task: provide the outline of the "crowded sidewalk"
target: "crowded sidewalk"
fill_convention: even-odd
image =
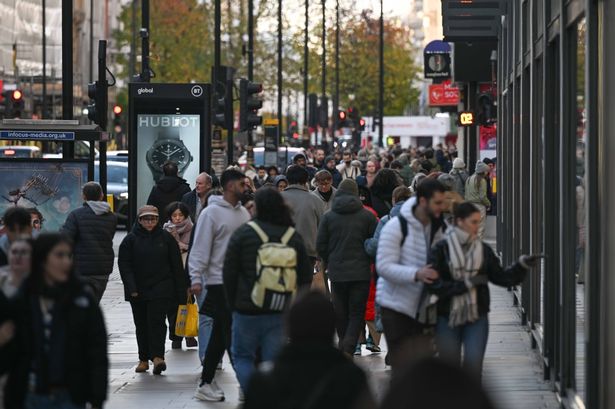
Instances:
[[[101,303],[109,334],[110,380],[109,399],[105,408],[116,409],[139,406],[150,409],[167,408],[237,408],[241,406],[238,398],[239,390],[237,380],[228,360],[228,356],[224,357],[223,369],[216,374],[217,383],[226,391],[226,400],[222,402],[204,402],[194,399],[194,387],[200,375],[201,369],[198,363],[197,348],[171,350],[171,343],[167,340],[166,351],[167,371],[161,376],[154,376],[150,373],[134,373],[137,354],[137,347],[134,336],[134,327],[129,303],[124,301],[123,286],[116,265]],[[548,382],[544,381],[537,351],[532,349],[528,332],[520,323],[519,311],[512,304],[512,294],[505,289],[491,285],[492,304],[490,335],[485,359],[483,380],[486,388],[500,409],[555,408],[560,407]],[[385,395],[390,373],[384,363],[384,354],[371,354],[363,348],[362,356],[355,358],[356,362],[367,371],[375,397],[380,400]],[[125,234],[118,232],[114,241],[118,244]]]

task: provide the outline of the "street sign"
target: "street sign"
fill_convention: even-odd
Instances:
[[[0,139],[7,140],[21,140],[40,141],[44,140],[49,141],[75,141],[75,132],[54,132],[50,131],[28,130],[4,130],[0,132]]]
[[[469,111],[461,111],[463,112],[459,112],[459,116],[458,125],[461,126],[471,126],[475,125],[475,116],[473,112]]]
[[[442,0],[442,20],[444,39],[449,42],[478,41],[491,40],[496,41],[501,23],[501,16],[507,13],[507,0]]]
[[[440,106],[457,106],[460,101],[460,90],[455,86],[451,85],[450,81],[448,81],[438,84],[433,84],[429,86],[429,105],[433,107]]]
[[[427,45],[424,50],[424,70],[425,78],[437,78],[439,79],[451,77],[451,48],[448,43],[438,40],[434,40]]]
[[[263,124],[265,126],[277,126],[279,125],[279,121],[278,119],[274,119],[270,118],[268,119],[264,119]]]

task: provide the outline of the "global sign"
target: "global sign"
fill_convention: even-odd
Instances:
[[[425,78],[435,78],[442,79],[451,77],[451,49],[449,44],[445,42],[437,40],[434,40],[427,45],[424,50],[424,62],[425,60],[424,70]]]

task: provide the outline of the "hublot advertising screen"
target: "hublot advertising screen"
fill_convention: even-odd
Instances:
[[[193,188],[198,174],[209,169],[211,165],[211,119],[210,104],[211,86],[207,84],[171,84],[149,83],[130,83],[129,88],[129,147],[129,223],[134,223],[137,209],[146,204],[152,189],[163,175],[162,167],[168,160],[177,164],[180,176]]]

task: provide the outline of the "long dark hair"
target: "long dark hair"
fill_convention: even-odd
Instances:
[[[40,294],[45,284],[45,265],[52,250],[57,246],[61,244],[67,244],[73,251],[73,242],[69,237],[63,234],[52,232],[54,233],[43,233],[33,242],[32,251],[32,268],[28,287],[31,293],[36,294]],[[67,287],[71,290],[75,290],[80,287],[79,280],[74,272],[74,264],[70,272]],[[65,299],[74,291],[67,291]]]
[[[292,218],[290,209],[285,202],[278,190],[272,187],[263,187],[257,191],[255,195],[256,217],[257,220],[270,223],[275,225],[286,226],[295,226]]]
[[[396,187],[403,185],[403,181],[397,172],[391,169],[385,168],[381,169],[377,172],[371,187],[371,192],[375,195],[390,202],[392,198],[392,194]]]
[[[454,206],[453,214],[455,221],[459,220],[463,220],[467,218],[476,213],[480,213],[479,209],[473,204],[469,202],[464,202]]]

